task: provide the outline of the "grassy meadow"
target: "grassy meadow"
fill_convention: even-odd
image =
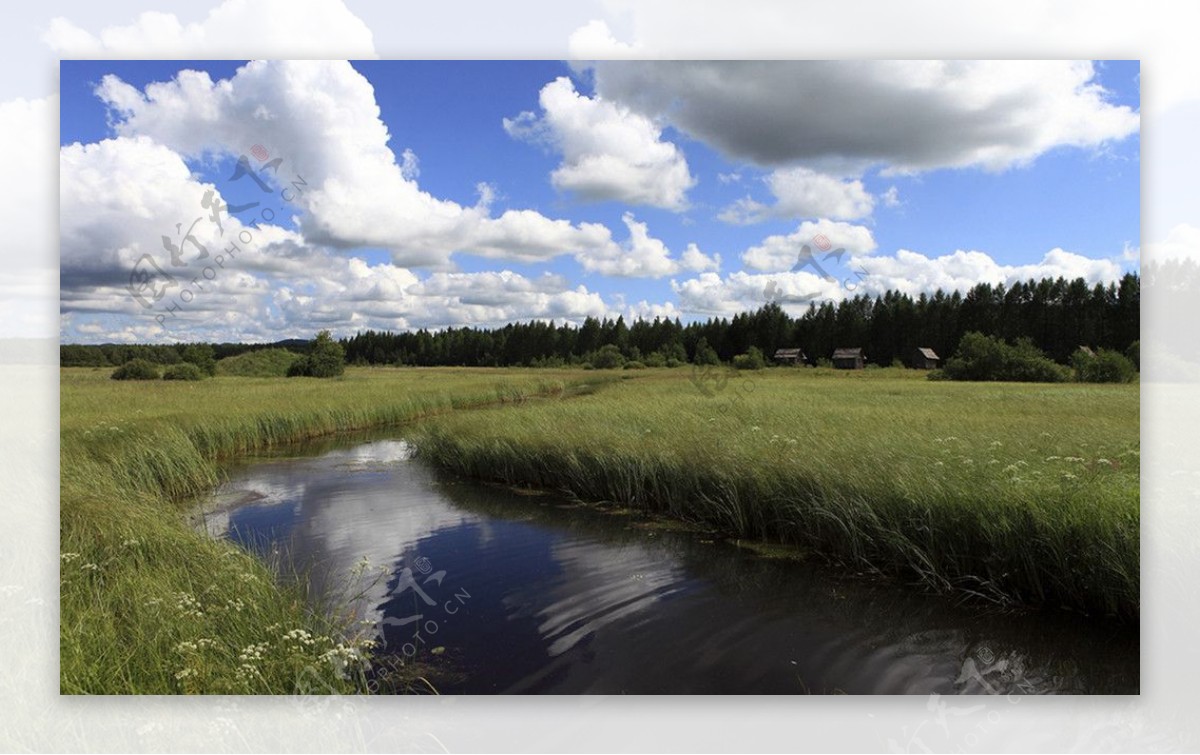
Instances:
[[[300,587],[283,587],[265,565],[233,546],[192,531],[182,515],[190,497],[219,482],[220,461],[268,447],[335,432],[396,425],[440,412],[557,393],[585,380],[597,383],[601,376],[548,370],[352,369],[337,380],[219,377],[197,382],[110,380],[111,369],[68,368],[61,371],[60,691],[64,693],[224,693],[353,692],[362,688],[362,676],[354,673],[370,648]]]
[[[440,417],[420,425],[415,439],[421,455],[446,468],[476,478],[563,490],[584,500],[610,501],[706,523],[734,536],[796,546],[858,572],[878,573],[920,582],[939,591],[973,593],[995,600],[1072,608],[1094,614],[1136,617],[1139,611],[1139,397],[1137,385],[932,382],[915,370],[875,369],[854,372],[782,368],[735,374],[723,385],[708,378],[693,384],[691,369],[651,371],[580,398]]]
[[[401,425],[424,457],[449,470],[481,479],[561,490],[584,500],[610,501],[709,524],[735,537],[795,546],[857,572],[880,573],[944,590],[1135,618],[1139,609],[1139,406],[1137,385],[1031,384],[932,382],[912,370],[771,369],[736,373],[728,382],[693,382],[692,368],[613,371],[438,368],[350,368],[340,379],[217,377],[196,382],[109,380],[111,369],[65,368],[61,371],[61,692],[66,693],[272,693],[363,690],[359,667],[371,648],[340,620],[336,595],[322,605],[240,549],[191,530],[183,514],[191,497],[220,481],[220,462],[270,447],[336,432]]]

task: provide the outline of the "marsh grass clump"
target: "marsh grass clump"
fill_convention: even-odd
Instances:
[[[831,381],[823,372],[771,371],[752,377],[754,389],[736,394],[732,383],[709,399],[671,373],[619,383],[577,400],[484,410],[469,417],[448,415],[421,424],[414,440],[421,455],[450,470],[480,479],[568,491],[584,500],[606,501],[706,524],[733,536],[794,546],[851,569],[922,583],[933,590],[1135,619],[1139,612],[1139,487],[1137,390],[1126,386],[927,382],[919,371],[882,369]]]

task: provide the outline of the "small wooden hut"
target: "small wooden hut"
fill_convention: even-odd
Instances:
[[[805,356],[800,348],[779,348],[774,355],[774,359],[777,363],[793,366],[805,364]]]
[[[920,347],[915,350],[912,359],[912,367],[916,369],[937,369],[940,363],[940,358],[930,347]]]
[[[865,356],[862,348],[857,347],[853,348],[841,348],[835,349],[832,357],[833,367],[840,369],[863,369],[865,365]]]

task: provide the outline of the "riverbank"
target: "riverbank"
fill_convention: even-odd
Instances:
[[[198,382],[122,382],[109,380],[110,370],[61,369],[60,502],[60,691],[65,694],[263,693],[268,694],[354,692],[364,687],[357,669],[370,648],[328,610],[329,603],[349,596],[307,596],[302,585],[287,586],[264,564],[229,543],[211,540],[189,528],[182,513],[187,500],[219,482],[221,462],[263,449],[333,433],[397,425],[449,411],[555,395],[607,379],[602,376],[555,370],[349,369],[341,380],[220,377]]]
[[[565,491],[583,500],[611,502],[702,522],[734,536],[803,547],[849,569],[916,582],[936,591],[1135,620],[1139,613],[1139,399],[1137,386],[945,383],[926,381],[923,372],[895,369],[852,372],[777,369],[740,373],[727,382],[689,380],[690,371],[667,371],[620,383],[571,403],[484,410],[468,418],[451,415],[423,423],[413,439],[423,457],[444,468],[472,478]]]

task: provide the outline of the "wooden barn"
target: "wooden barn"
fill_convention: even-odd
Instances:
[[[862,348],[839,348],[834,351],[832,360],[834,368],[843,369],[863,369],[865,365],[865,356]]]
[[[803,365],[805,362],[805,356],[801,349],[797,348],[781,348],[776,351],[774,355],[774,360],[779,363],[792,366]]]
[[[912,359],[912,367],[916,369],[937,369],[941,361],[939,356],[930,347],[920,347],[915,350]]]

